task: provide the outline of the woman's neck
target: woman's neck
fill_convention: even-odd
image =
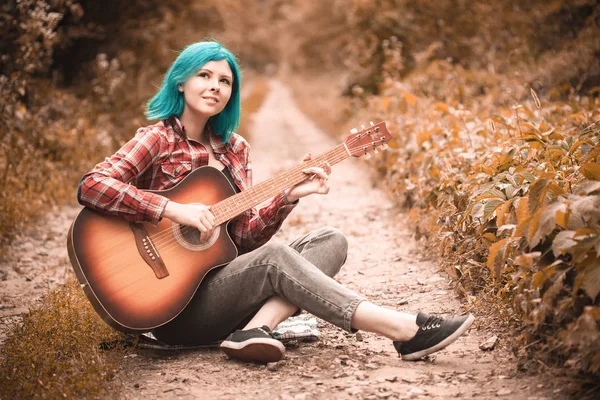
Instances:
[[[185,129],[186,135],[191,139],[201,142],[205,139],[204,135],[205,129],[208,119],[208,117],[201,116],[195,115],[189,110],[184,110],[179,118],[181,122]]]

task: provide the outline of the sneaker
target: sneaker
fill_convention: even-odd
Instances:
[[[280,341],[274,339],[268,326],[261,327],[247,330],[237,330],[230,334],[220,345],[221,349],[231,358],[246,361],[265,363],[280,361],[286,349]]]
[[[395,341],[394,346],[401,356],[403,360],[411,361],[420,359],[432,353],[442,349],[452,343],[467,330],[474,321],[474,317],[470,314],[454,318],[449,318],[445,319],[420,312],[417,316],[416,322],[420,329],[413,338],[407,341]]]

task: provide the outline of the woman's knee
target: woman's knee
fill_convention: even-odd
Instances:
[[[346,236],[340,229],[333,227],[326,227],[323,228],[326,241],[327,250],[334,254],[339,262],[340,268],[342,264],[343,265],[346,259],[348,250],[348,241]]]

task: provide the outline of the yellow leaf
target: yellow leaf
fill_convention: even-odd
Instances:
[[[422,146],[426,141],[429,141],[431,136],[433,132],[433,130],[429,130],[422,132],[418,133],[416,137],[416,141],[418,146]]]
[[[530,197],[526,196],[521,198],[518,201],[516,213],[517,213],[517,221],[519,224],[530,218],[530,215],[528,211],[529,205],[528,207],[529,198]]]
[[[484,244],[487,246],[488,246],[498,241],[498,238],[492,233],[488,233],[490,232],[486,233],[482,236],[484,240]]]
[[[580,228],[575,232],[574,237],[577,237],[591,235],[596,235],[600,234],[597,230],[589,228]]]
[[[415,105],[417,100],[415,96],[413,94],[406,92],[404,93],[404,97],[407,103],[413,106]]]
[[[534,184],[530,186],[529,205],[528,211],[530,215],[534,214],[538,209],[539,207],[543,206],[545,196],[548,190],[548,186],[551,180],[543,178],[544,179],[538,179]]]
[[[579,169],[580,172],[587,178],[591,180],[594,180],[599,181],[600,179],[600,165],[599,163],[595,163],[589,162],[591,163],[586,163],[581,165]]]
[[[387,112],[387,109],[389,104],[391,100],[391,96],[387,96],[383,98],[382,97],[381,103],[381,107],[384,112]]]
[[[514,198],[512,198],[504,203],[503,205],[496,210],[497,224],[497,226],[502,226],[506,224],[506,217],[514,200]]]
[[[595,160],[599,155],[600,157],[600,146],[592,150],[586,155],[582,161],[586,162]]]
[[[493,272],[496,278],[500,278],[502,271],[506,258],[506,245],[511,238],[505,238],[497,242],[492,245],[489,250],[489,255],[487,261],[487,265],[489,269]]]
[[[560,210],[558,210],[556,214],[556,221],[557,225],[564,229],[568,229],[567,221],[568,222],[567,212]]]
[[[440,102],[436,102],[434,105],[434,106],[438,111],[445,112],[449,112],[449,107],[447,104]]]

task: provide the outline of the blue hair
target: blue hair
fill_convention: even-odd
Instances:
[[[231,96],[225,107],[220,113],[209,118],[208,122],[215,133],[221,137],[224,143],[228,142],[239,125],[241,108],[240,92],[241,84],[240,80],[241,74],[236,57],[228,50],[218,42],[197,42],[184,48],[165,75],[161,88],[150,100],[147,105],[146,112],[147,119],[165,119],[174,115],[179,116],[183,113],[185,103],[183,93],[179,92],[178,85],[185,83],[188,79],[195,75],[198,70],[209,61],[227,60],[233,74],[232,91]]]

